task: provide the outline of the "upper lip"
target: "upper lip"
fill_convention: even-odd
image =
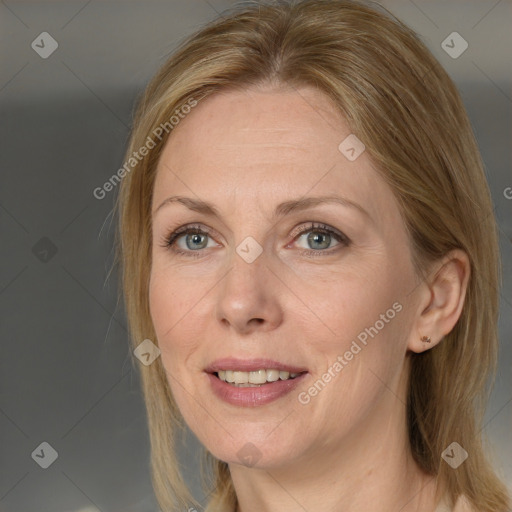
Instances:
[[[280,362],[274,360],[263,358],[246,359],[228,358],[223,358],[214,361],[205,368],[205,372],[210,373],[214,373],[220,370],[243,371],[247,372],[260,370],[261,369],[274,369],[282,371],[287,371],[291,373],[302,373],[307,371],[307,368]]]

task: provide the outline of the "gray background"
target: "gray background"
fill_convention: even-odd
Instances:
[[[1,139],[0,225],[1,229],[0,305],[1,309],[0,406],[0,512],[95,512],[99,511],[154,512],[158,510],[149,477],[149,441],[136,364],[131,363],[124,314],[117,300],[117,276],[108,276],[112,261],[113,233],[112,210],[115,191],[102,200],[94,199],[92,191],[103,184],[122,164],[134,102],[146,82],[181,40],[234,2],[211,1],[0,1],[1,73],[0,77]],[[512,118],[511,1],[387,1],[381,2],[417,31],[455,80],[465,100],[484,158],[500,228],[504,270],[500,325],[501,349],[499,374],[486,417],[485,430],[494,444],[494,459],[512,489],[512,348],[510,342],[512,330],[512,203],[503,192],[512,185],[510,143]],[[30,46],[42,31],[48,31],[60,46],[48,59],[42,59]],[[470,44],[465,53],[453,60],[441,47],[441,42],[455,30]],[[42,469],[30,455],[44,441],[58,451],[58,459],[47,469]],[[191,479],[195,473],[194,439],[183,456]]]

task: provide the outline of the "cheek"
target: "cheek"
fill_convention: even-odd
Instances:
[[[370,379],[377,381],[379,376],[386,383],[400,367],[404,355],[406,334],[409,324],[405,301],[407,287],[405,281],[401,281],[395,265],[387,265],[382,261],[378,265],[353,268],[342,275],[336,276],[329,283],[325,283],[323,295],[317,289],[311,294],[309,303],[317,312],[323,323],[319,327],[325,335],[314,335],[313,325],[306,323],[301,327],[310,333],[308,344],[319,357],[316,371],[321,374],[329,370],[337,375],[344,375],[343,379],[334,379],[337,383],[333,388],[337,386],[364,393]]]
[[[151,276],[149,291],[149,304],[151,317],[162,355],[163,362],[167,370],[178,370],[182,368],[181,359],[185,357],[187,353],[194,349],[194,344],[198,337],[190,331],[190,327],[198,324],[190,323],[190,318],[198,318],[197,312],[200,308],[200,292],[176,274],[168,271],[160,271],[156,269]]]
[[[383,331],[383,326],[387,327],[397,315],[393,306],[395,302],[403,300],[403,294],[394,274],[386,268],[385,262],[379,261],[372,265],[367,261],[364,266],[356,261],[350,268],[345,267],[342,272],[332,274],[329,279],[311,288],[307,297],[307,302],[318,315],[325,327],[329,329],[334,345],[336,339],[345,341],[355,339],[361,332],[378,322],[378,330]],[[383,313],[385,323],[379,318]]]
[[[188,421],[195,421],[190,415],[194,416],[197,412],[190,400],[191,395],[196,396],[195,388],[198,384],[196,372],[191,372],[188,365],[190,357],[196,352],[199,347],[201,336],[199,335],[200,329],[198,322],[194,321],[198,319],[198,311],[201,306],[200,298],[195,287],[189,285],[174,272],[160,272],[158,270],[151,275],[149,290],[149,303],[151,317],[161,353],[161,361],[164,368],[171,391],[181,412]]]
[[[149,302],[150,312],[154,328],[161,344],[164,340],[164,334],[170,332],[179,315],[180,311],[183,307],[179,300],[180,294],[177,293],[176,286],[170,286],[170,281],[165,274],[152,272],[149,289]]]
[[[329,295],[330,300],[325,302],[322,318],[335,335],[318,336],[311,325],[303,327],[309,332],[308,352],[315,358],[314,376],[306,383],[300,404],[306,403],[305,407],[297,406],[298,412],[307,411],[312,423],[320,424],[335,437],[353,426],[378,405],[401,371],[404,354],[404,340],[409,320],[402,294],[390,281],[390,276],[381,275],[379,280],[376,276],[371,286],[364,286],[362,281],[345,282],[338,285],[331,284]]]

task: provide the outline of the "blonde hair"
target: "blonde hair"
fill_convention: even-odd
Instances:
[[[294,88],[311,85],[326,94],[335,103],[393,191],[406,224],[418,273],[424,275],[429,265],[457,247],[469,255],[471,271],[464,307],[457,325],[437,346],[420,354],[413,354],[408,393],[408,426],[411,451],[419,466],[434,477],[452,506],[459,495],[464,495],[478,512],[503,512],[510,504],[507,490],[486,458],[480,429],[496,366],[500,271],[497,233],[491,199],[477,145],[463,103],[451,79],[413,31],[384,10],[349,0],[307,0],[295,2],[258,2],[233,9],[186,40],[152,79],[139,103],[126,159],[143,146],[183,105],[204,99],[222,89],[283,84]],[[149,312],[148,287],[151,265],[151,202],[157,164],[168,133],[123,177],[117,206],[119,215],[119,255],[122,266],[125,303],[134,348],[147,337],[157,343]],[[200,505],[193,499],[180,472],[176,449],[184,422],[172,396],[160,357],[150,367],[140,366],[150,435],[152,480],[158,501],[164,512]],[[211,476],[209,511],[235,511],[237,501],[227,464],[205,452]],[[441,459],[442,452],[455,440],[470,454],[467,460],[455,470]]]

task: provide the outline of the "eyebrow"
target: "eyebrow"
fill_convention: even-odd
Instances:
[[[304,197],[299,199],[286,201],[276,206],[273,214],[273,218],[278,218],[294,212],[302,211],[320,205],[330,203],[336,203],[346,207],[355,209],[371,219],[369,213],[360,205],[346,198],[338,196],[319,196],[315,197]],[[191,210],[209,216],[221,218],[220,213],[214,205],[208,202],[183,196],[171,196],[164,200],[153,212],[153,216],[162,208],[167,205],[174,203],[179,203]]]

